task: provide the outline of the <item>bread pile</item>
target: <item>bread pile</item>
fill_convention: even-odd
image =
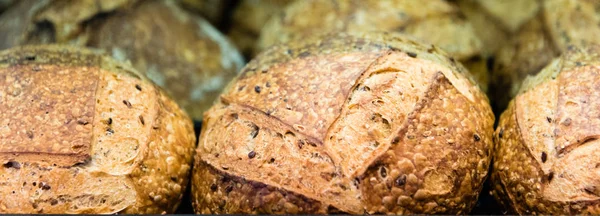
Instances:
[[[599,2],[592,0],[376,0],[113,0],[50,0],[28,1],[0,0],[0,209],[0,213],[170,214],[175,213],[229,214],[600,214],[600,176],[599,135],[600,85]]]

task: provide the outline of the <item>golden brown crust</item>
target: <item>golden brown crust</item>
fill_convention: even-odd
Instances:
[[[598,214],[600,210],[600,195],[596,189],[600,186],[597,160],[600,156],[598,152],[596,113],[598,107],[595,87],[600,80],[597,59],[600,54],[600,46],[592,46],[584,48],[572,48],[541,71],[537,76],[528,78],[519,94],[511,103],[506,111],[502,114],[496,133],[496,143],[494,157],[494,171],[491,178],[495,185],[493,195],[515,213],[526,214]]]
[[[318,201],[311,199],[299,194],[275,187],[256,181],[248,180],[238,176],[229,174],[218,170],[202,161],[199,157],[196,157],[192,180],[195,188],[209,189],[209,191],[195,191],[192,195],[192,204],[198,214],[225,214],[235,212],[244,212],[250,214],[316,214],[335,213],[334,209],[327,209],[327,207]]]
[[[250,62],[237,79],[228,86],[219,102],[206,113],[196,156],[197,160],[192,185],[194,207],[198,213],[330,213],[339,211],[350,213],[430,213],[467,212],[473,204],[484,180],[489,162],[493,117],[486,97],[464,72],[463,68],[431,46],[425,46],[393,34],[374,33],[370,34],[335,34],[322,38],[309,38],[303,42],[276,46],[266,51]],[[443,157],[458,159],[458,163],[448,164]],[[444,134],[460,134],[454,138],[438,137]],[[437,147],[432,144],[438,142],[452,143]],[[444,184],[449,175],[453,176],[450,184]],[[413,141],[420,143],[423,147],[417,147]],[[447,110],[454,110],[450,116]]]
[[[0,99],[9,103],[2,103],[2,113],[12,113],[21,109],[18,120],[7,116],[0,127],[0,164],[0,196],[13,198],[0,200],[0,212],[9,213],[158,213],[173,212],[178,204],[186,184],[195,140],[191,122],[188,116],[156,86],[129,66],[87,50],[57,46],[11,48],[0,53],[0,76],[2,80],[13,81],[17,85],[5,84],[11,94],[0,94]],[[10,149],[27,148],[31,154],[6,154]]]
[[[137,180],[135,183],[138,193],[146,195],[142,197],[138,197],[135,207],[128,208],[122,213],[143,213],[147,214],[160,213],[170,213],[175,212],[187,188],[196,138],[193,130],[193,126],[186,114],[181,108],[164,93],[160,92],[158,100],[159,111],[157,118],[152,126],[151,141],[147,149],[154,149],[158,150],[158,154],[149,151],[144,159],[131,173],[131,178]]]
[[[31,64],[22,64],[0,69],[0,90],[7,93],[0,107],[0,118],[5,122],[9,123],[8,127],[2,130],[2,145],[0,145],[0,161],[43,162],[54,163],[60,166],[70,166],[90,160],[90,149],[92,133],[92,127],[90,123],[94,116],[95,92],[98,82],[98,76],[93,68],[81,67],[69,67],[49,65],[42,66]],[[60,77],[70,81],[70,85],[55,82],[54,77]],[[61,114],[65,116],[68,122],[61,118]],[[56,125],[64,125],[57,129]],[[47,143],[55,143],[51,147]],[[23,103],[25,100],[32,103]],[[32,55],[29,59],[37,57]],[[54,161],[46,161],[50,159]]]
[[[417,104],[398,134],[399,142],[372,164],[361,181],[362,194],[365,195],[363,202],[370,204],[368,212],[384,213],[389,212],[394,212],[398,214],[423,213],[430,214],[442,212],[452,214],[463,214],[469,211],[475,203],[482,186],[482,180],[486,177],[491,155],[491,139],[492,127],[489,121],[493,119],[491,112],[469,112],[468,109],[484,110],[489,107],[485,102],[474,104],[456,90],[443,74],[437,73],[424,98]],[[458,126],[468,121],[474,128],[468,129]],[[455,110],[452,114],[439,110]],[[468,159],[458,159],[469,153]],[[462,143],[471,143],[466,145]]]
[[[204,19],[179,8],[175,1],[161,1],[155,0],[138,2],[134,0],[106,1],[85,0],[72,4],[68,1],[60,1],[56,4],[52,1],[25,1],[7,12],[0,21],[0,30],[7,33],[0,35],[0,49],[26,44],[66,43],[97,48],[109,54],[117,60],[124,62],[130,61],[137,70],[143,72],[154,82],[165,89],[167,93],[195,119],[201,118],[202,114],[212,103],[226,83],[235,76],[243,64],[243,59],[231,43]]]

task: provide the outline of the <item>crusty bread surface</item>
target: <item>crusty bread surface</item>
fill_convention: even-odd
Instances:
[[[230,83],[216,104],[205,114],[193,172],[192,187],[193,205],[197,213],[466,213],[474,204],[486,176],[490,161],[494,118],[486,97],[461,65],[434,46],[422,45],[395,34],[381,33],[353,34],[340,33],[272,47],[250,62],[236,79]]]
[[[600,208],[600,164],[598,163],[600,143],[597,139],[600,133],[599,108],[600,65],[597,60],[600,55],[600,46],[595,45],[584,48],[570,47],[561,57],[554,60],[537,75],[526,78],[517,96],[502,115],[495,135],[496,140],[492,178],[494,196],[509,209],[518,214],[600,214]]]
[[[32,46],[11,49],[0,52],[0,154],[0,198],[0,212],[5,213],[165,213],[174,212],[179,203],[187,183],[195,140],[191,120],[177,105],[143,75],[126,65],[88,50],[58,46]]]

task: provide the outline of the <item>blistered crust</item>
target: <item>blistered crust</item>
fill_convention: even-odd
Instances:
[[[4,92],[0,106],[0,118],[3,126],[0,133],[0,162],[4,163],[15,160],[25,162],[32,162],[28,158],[38,162],[44,162],[48,157],[61,158],[53,162],[61,166],[69,166],[89,160],[92,134],[92,124],[89,124],[94,117],[95,93],[99,79],[94,68],[82,67],[65,67],[50,65],[37,65],[29,64],[4,68],[0,68],[0,91]],[[72,82],[68,83],[54,82],[53,77],[61,77]]]
[[[493,117],[490,111],[485,112],[471,112],[470,110],[485,110],[490,107],[485,103],[478,103],[474,104],[456,90],[449,81],[442,73],[436,73],[423,98],[415,106],[414,111],[410,113],[389,149],[370,165],[367,171],[362,178],[360,186],[363,196],[363,203],[368,203],[367,208],[369,213],[385,213],[392,212],[398,214],[422,213],[429,214],[444,212],[450,214],[463,214],[470,211],[476,200],[485,178],[490,161],[492,143],[491,136],[493,129],[491,125]],[[455,110],[452,112],[439,112],[442,110]]]
[[[332,209],[328,209],[319,201],[305,197],[305,196],[259,182],[245,179],[241,177],[220,171],[202,161],[200,158],[196,157],[192,179],[193,183],[192,204],[198,214],[225,214],[235,212],[244,212],[250,214],[315,214],[336,213]]]
[[[462,67],[435,50],[395,35],[375,34],[356,35],[338,34],[303,44],[280,45],[268,50],[250,63],[236,80],[229,85],[219,102],[206,113],[196,156],[197,160],[192,184],[194,208],[200,213],[330,213],[339,211],[349,213],[456,213],[470,211],[487,173],[490,157],[492,126],[494,118],[484,94],[461,72]],[[278,114],[282,110],[295,111],[301,114],[294,123],[289,116]],[[304,82],[313,83],[281,96],[279,92],[293,86],[303,86]],[[264,196],[273,197],[263,206],[257,204]],[[357,65],[351,68],[339,63],[349,60]],[[335,103],[321,104],[321,98],[329,98]],[[230,191],[238,199],[226,198]],[[293,74],[307,77],[300,79],[291,78]],[[266,191],[256,195],[254,189]],[[321,95],[313,99],[305,95]],[[445,133],[454,137],[438,137]],[[446,160],[459,161],[450,165]],[[440,150],[448,148],[443,155]],[[436,143],[444,143],[443,148]],[[441,168],[434,172],[431,168]]]
[[[29,69],[37,74],[22,73],[20,80],[35,80],[42,75],[54,75],[41,82],[35,82],[31,85],[23,85],[22,97],[29,97],[35,89],[43,89],[54,94],[36,94],[40,99],[31,103],[42,101],[49,107],[48,115],[58,120],[42,123],[17,121],[9,119],[0,126],[0,130],[5,131],[11,125],[22,122],[25,128],[35,126],[38,130],[33,135],[43,134],[55,136],[54,140],[31,144],[40,147],[33,150],[34,156],[23,154],[18,157],[2,158],[0,172],[0,196],[14,198],[0,200],[0,212],[11,213],[159,213],[174,212],[185,189],[195,140],[191,122],[179,107],[145,77],[126,65],[87,50],[57,46],[13,48],[0,53],[0,76],[7,75],[6,71],[24,72]],[[63,145],[86,154],[84,160],[79,160],[78,154],[68,154],[61,157],[54,154],[44,154],[45,149],[54,149]],[[78,99],[91,102],[85,109],[68,103]],[[27,142],[0,142],[3,147],[11,148]],[[72,124],[76,125],[72,135],[58,133]],[[6,140],[16,134],[9,131],[0,135],[0,140]],[[81,92],[82,85],[90,81],[94,83],[85,91]],[[63,90],[61,86],[74,87],[63,94],[57,94]],[[91,117],[80,116],[90,110]],[[82,132],[83,126],[90,127],[87,133]],[[49,128],[43,124],[59,124]],[[6,112],[12,111],[14,107],[7,107]],[[27,119],[34,116],[28,115],[21,119]],[[74,141],[67,140],[74,137],[78,139]],[[59,108],[68,105],[70,109]],[[52,153],[62,153],[60,149]],[[78,138],[81,132],[85,137]],[[0,98],[5,99],[2,92]]]
[[[572,48],[545,68],[536,77],[530,77],[525,81],[521,92],[502,115],[495,135],[496,141],[492,179],[495,185],[493,195],[504,203],[506,207],[519,214],[598,214],[600,207],[600,194],[597,189],[600,185],[598,171],[600,167],[597,161],[600,144],[597,140],[598,135],[596,119],[598,106],[597,101],[599,97],[595,92],[600,79],[597,59],[599,46],[591,46],[586,48]]]
[[[122,212],[128,214],[136,214],[141,213],[145,214],[166,213],[170,213],[175,212],[187,188],[196,140],[192,123],[186,113],[172,100],[164,93],[159,90],[155,90],[158,95],[157,105],[159,109],[156,118],[151,126],[151,133],[149,138],[148,149],[153,150],[147,152],[143,160],[131,172],[130,177],[134,182],[137,191],[139,195],[136,201],[136,204]]]

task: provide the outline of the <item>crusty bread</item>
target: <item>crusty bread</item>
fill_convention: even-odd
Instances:
[[[496,141],[492,179],[494,186],[493,195],[514,213],[523,214],[600,214],[600,143],[597,139],[600,132],[599,111],[600,87],[600,46],[595,45],[584,48],[572,47],[559,58],[555,59],[536,76],[527,77],[519,93],[502,115],[495,135]]]
[[[443,213],[468,213],[476,200],[490,163],[494,117],[486,97],[461,65],[434,46],[425,46],[394,34],[383,33],[351,34],[340,33],[323,37],[314,37],[288,44],[274,46],[250,62],[236,80],[230,83],[218,101],[205,115],[193,173],[192,186],[193,205],[197,213]]]
[[[163,213],[174,212],[179,203],[187,183],[195,140],[192,123],[188,116],[169,98],[143,75],[129,66],[87,50],[56,46],[19,47],[0,52],[0,127],[0,189],[0,213]]]
[[[85,0],[63,1],[46,0],[42,1],[22,1],[5,13],[0,18],[0,49],[26,44],[64,43],[96,48],[104,51],[117,60],[125,62],[130,61],[134,68],[145,73],[153,81],[164,89],[194,119],[201,119],[203,112],[209,108],[227,82],[234,77],[243,65],[243,58],[230,42],[204,19],[180,8],[176,1],[168,1],[150,0],[146,1],[128,0],[113,0],[107,1]]]

